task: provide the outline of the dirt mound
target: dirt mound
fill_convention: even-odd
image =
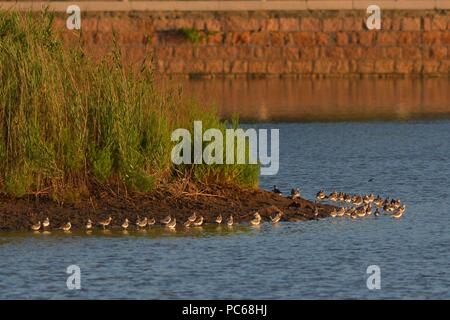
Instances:
[[[92,197],[74,204],[60,204],[56,203],[46,196],[35,197],[15,198],[0,196],[0,230],[7,231],[17,231],[30,230],[32,224],[41,221],[48,217],[51,222],[50,229],[55,229],[70,220],[73,229],[84,229],[87,220],[91,219],[98,228],[97,222],[110,216],[112,217],[111,228],[118,228],[127,217],[133,226],[138,216],[142,217],[155,218],[158,224],[159,220],[168,215],[176,218],[180,226],[194,211],[199,215],[203,215],[205,223],[213,223],[217,215],[222,214],[224,219],[233,214],[235,223],[247,222],[252,219],[254,212],[258,211],[264,221],[269,221],[271,216],[280,211],[284,213],[281,218],[282,221],[303,221],[327,217],[333,208],[332,206],[320,204],[318,206],[319,216],[314,217],[315,203],[302,198],[293,200],[264,190],[240,189],[233,187],[215,186],[201,190],[175,191],[169,188],[156,191],[150,194],[138,194],[119,196],[113,192],[103,191]]]

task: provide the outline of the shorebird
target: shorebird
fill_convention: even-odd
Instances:
[[[138,217],[136,223],[137,227],[140,228],[145,228],[147,226],[148,222],[148,218],[146,217],[145,216],[142,220],[140,217]]]
[[[339,217],[343,217],[345,215],[346,211],[347,210],[343,207],[340,207],[338,211],[337,212],[337,216]]]
[[[343,202],[345,201],[345,194],[342,192],[341,191],[338,195],[338,201]]]
[[[215,221],[217,224],[221,224],[223,219],[222,220],[222,216],[220,213],[220,215],[216,217]]]
[[[38,231],[41,227],[41,223],[39,220],[36,224],[32,224],[31,229],[34,231]]]
[[[156,222],[155,218],[153,217],[147,221],[147,225],[150,226],[154,225]]]
[[[166,224],[166,227],[170,229],[175,229],[176,225],[176,218],[174,218]]]
[[[93,226],[93,224],[91,220],[89,218],[88,220],[85,227],[86,227],[87,230],[91,230]]]
[[[293,189],[295,188],[291,189],[291,198],[293,199],[300,198],[301,195],[300,192],[299,188],[297,188]]]
[[[108,219],[99,221],[99,223],[103,228],[104,229],[111,223],[112,219],[111,215],[110,217],[109,215]]]
[[[204,220],[203,216],[199,216],[197,220],[193,222],[193,225],[196,226],[200,226],[202,225]]]
[[[358,217],[364,217],[366,214],[366,208],[364,207],[361,207],[357,208],[355,212]]]
[[[350,203],[352,202],[352,198],[351,195],[347,194],[344,195],[344,200],[346,203]]]
[[[338,195],[336,191],[334,191],[328,196],[328,200],[335,202],[338,200]]]
[[[65,224],[61,226],[61,229],[64,231],[70,231],[70,230],[72,226],[70,221]]]
[[[378,217],[379,215],[380,217],[380,213],[378,208],[377,208],[374,213],[374,216]]]
[[[370,203],[374,202],[375,198],[374,194],[372,192],[370,195],[369,193],[368,200],[369,198],[369,203]]]
[[[188,219],[187,221],[186,219],[186,223],[185,221],[183,225],[187,228],[190,227],[192,222]]]
[[[330,214],[331,217],[336,217],[337,215],[337,211],[338,210],[334,209],[333,210]]]
[[[401,207],[401,201],[402,200],[398,199],[394,201],[393,205],[394,209],[397,209]]]
[[[234,220],[233,222],[233,217],[231,214],[227,220],[227,225],[229,226],[233,226]]]
[[[49,227],[50,223],[50,221],[48,217],[43,221],[42,225],[44,229],[48,227]]]
[[[126,217],[125,219],[121,226],[122,226],[122,227],[125,231],[129,226],[129,221]]]
[[[193,212],[191,216],[189,218],[188,216],[188,220],[191,222],[194,222],[197,218],[196,212]]]
[[[354,207],[351,207],[347,209],[345,213],[346,215],[350,216],[354,214],[356,210]]]
[[[321,201],[326,199],[326,195],[323,190],[320,190],[316,195],[316,199],[317,201]]]
[[[389,204],[385,204],[383,207],[383,210],[386,211],[393,212],[395,210],[394,205],[391,204],[391,203],[387,203]]]
[[[261,221],[261,217],[259,213],[257,211],[254,215],[255,218],[250,221],[250,224],[254,226],[259,225]]]
[[[406,209],[406,205],[404,205],[400,207],[393,212],[392,215],[393,218],[398,219],[402,217]]]
[[[363,198],[360,196],[355,196],[352,200],[352,201],[355,206],[359,206],[363,204]]]
[[[317,206],[316,204],[314,211],[314,216],[317,217],[318,217],[319,213],[319,211]]]
[[[167,225],[172,219],[170,215],[166,216],[165,218],[160,221],[161,223]]]
[[[381,208],[383,206],[383,202],[382,198],[378,195],[376,199],[373,201],[374,203],[377,207],[377,208]]]
[[[365,204],[369,204],[370,202],[369,196],[368,195],[364,195],[363,198],[363,203]]]
[[[273,187],[273,193],[280,195],[283,193],[276,187],[276,186],[275,184]]]
[[[283,212],[279,211],[273,216],[271,214],[270,218],[272,223],[278,223],[280,221],[283,214]]]
[[[367,215],[371,215],[372,213],[372,205],[369,203],[366,207],[366,213]]]

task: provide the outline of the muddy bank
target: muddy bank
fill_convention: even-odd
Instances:
[[[48,217],[51,223],[50,229],[57,229],[70,220],[73,229],[84,229],[88,219],[92,220],[96,228],[102,228],[97,222],[111,216],[112,220],[110,228],[119,228],[126,217],[130,220],[131,228],[135,228],[135,222],[138,216],[142,217],[155,218],[157,222],[155,226],[162,225],[158,222],[169,214],[177,219],[177,228],[184,228],[182,223],[195,211],[199,215],[203,215],[205,224],[213,224],[217,215],[222,214],[224,219],[233,214],[235,223],[247,223],[252,219],[255,211],[259,212],[263,221],[270,221],[270,216],[280,211],[284,212],[280,221],[305,221],[329,216],[333,206],[322,204],[318,205],[319,217],[314,216],[315,206],[314,202],[301,198],[295,200],[263,190],[244,190],[231,187],[221,187],[217,186],[200,189],[194,189],[183,191],[179,191],[171,189],[161,190],[149,194],[117,195],[112,190],[99,192],[91,197],[75,204],[57,204],[46,196],[33,196],[17,199],[0,195],[0,231],[18,231],[31,230],[31,225]]]

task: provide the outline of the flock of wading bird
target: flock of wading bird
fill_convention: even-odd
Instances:
[[[389,214],[396,219],[400,219],[404,214],[406,210],[406,205],[402,204],[400,199],[390,199],[388,198],[384,199],[379,196],[375,197],[374,194],[364,195],[352,195],[340,192],[340,193],[334,191],[328,195],[322,190],[316,194],[316,203],[319,202],[328,200],[328,201],[341,204],[341,206],[332,210],[330,214],[331,217],[341,217],[348,216],[354,219],[372,215],[373,206],[375,209],[374,216],[380,216],[382,210],[384,214]],[[318,216],[318,210],[316,205],[315,210],[315,215]]]
[[[205,218],[201,215],[198,215],[195,211],[182,225],[186,228],[202,226],[205,222]],[[157,224],[155,218],[140,217],[138,216],[135,222],[136,229],[141,230]],[[36,223],[32,224],[31,229],[37,232],[41,230],[45,231],[50,229],[50,219],[47,217],[41,224],[40,220]],[[170,215],[159,221],[161,225],[171,230],[175,229],[178,221]],[[107,219],[98,221],[97,225],[101,226],[103,230],[107,229],[111,224],[112,218],[110,215]],[[261,219],[260,213],[256,212],[253,219],[249,223],[254,226],[261,224]],[[131,227],[131,223],[129,219],[125,218],[120,226],[123,230],[127,230]],[[71,230],[72,226],[70,221],[56,229],[62,230],[67,232]],[[91,219],[88,219],[84,227],[85,230],[90,230],[94,229],[95,225]],[[271,216],[271,221],[275,223],[279,222],[283,212],[278,212],[273,216]],[[235,223],[233,216],[231,215],[226,219],[225,223],[228,227],[232,227]],[[214,220],[214,224],[221,225],[223,221],[223,217],[220,213]]]
[[[330,213],[330,217],[341,217],[348,216],[354,219],[371,215],[374,205],[376,208],[373,216],[380,216],[382,209],[385,214],[389,214],[394,218],[399,219],[405,214],[406,206],[398,199],[389,200],[389,198],[383,199],[379,196],[375,197],[373,194],[367,195],[352,195],[334,191],[328,195],[322,190],[316,194],[316,199],[314,213],[315,218],[320,213],[316,202],[328,201],[341,204],[342,206],[333,209]],[[205,218],[195,212],[182,224],[186,228],[202,226],[205,222]],[[138,216],[135,222],[136,229],[144,229],[148,227],[154,226],[156,222],[155,218],[140,217]],[[41,224],[40,220],[36,223],[32,224],[31,229],[34,231],[46,230],[50,228],[50,219],[47,217]],[[175,229],[177,224],[177,219],[169,215],[163,219],[159,223],[169,229]],[[107,219],[97,221],[97,224],[104,230],[110,226],[113,219],[110,215]],[[253,226],[258,226],[263,222],[259,212],[254,212],[254,217],[249,223]],[[282,219],[283,211],[278,211],[270,216],[271,223],[277,223]],[[296,188],[291,190],[289,198],[294,199],[300,198],[300,190]],[[120,226],[124,230],[128,230],[131,226],[131,221],[126,217]],[[71,230],[72,226],[70,221],[57,228],[66,232]],[[88,231],[93,229],[95,225],[91,219],[88,219],[84,227]],[[232,214],[225,221],[227,227],[232,227],[235,222]],[[221,225],[223,221],[223,217],[220,213],[214,220],[215,224]],[[275,194],[282,195],[281,191],[274,185],[273,191]]]

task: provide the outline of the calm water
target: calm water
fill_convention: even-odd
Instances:
[[[338,218],[302,223],[280,223],[276,228],[266,223],[258,229],[242,226],[231,230],[211,227],[189,233],[158,230],[146,233],[95,233],[88,236],[84,234],[0,234],[0,298],[55,298],[220,299],[260,298],[265,299],[361,298],[366,299],[391,298],[450,298],[450,121],[417,122],[322,123],[267,123],[257,125],[264,128],[279,128],[281,148],[279,174],[273,177],[261,177],[261,186],[268,189],[274,184],[287,191],[294,186],[299,186],[306,197],[311,198],[319,188],[355,193],[372,193],[401,198],[409,207],[402,220],[394,220],[386,216],[354,220]],[[66,289],[66,268],[73,263],[81,268],[81,291]],[[368,290],[366,286],[366,267],[377,264],[381,269],[381,290]]]

